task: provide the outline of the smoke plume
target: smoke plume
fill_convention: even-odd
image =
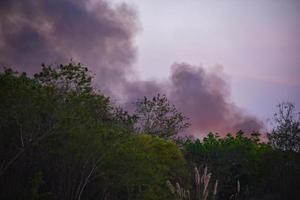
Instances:
[[[124,83],[123,94],[122,94],[124,106],[130,109],[132,105],[131,103],[144,96],[152,97],[158,93],[166,94],[169,100],[182,112],[189,118],[192,125],[188,131],[194,135],[199,135],[207,133],[211,131],[225,134],[228,132],[235,132],[242,130],[247,133],[259,130],[263,127],[262,122],[246,113],[232,102],[230,100],[230,88],[226,81],[223,77],[222,70],[216,70],[212,72],[208,72],[202,66],[194,66],[184,63],[174,63],[171,68],[171,73],[169,79],[163,82],[147,81],[137,81]]]
[[[136,18],[136,12],[125,4],[112,5],[102,0],[95,1],[87,0],[45,0],[41,1],[33,0],[1,0],[0,5],[0,65],[12,66],[20,71],[35,72],[40,70],[41,63],[62,63],[69,62],[71,59],[76,62],[81,62],[91,68],[97,75],[97,83],[106,89],[108,85],[115,84],[125,81],[124,75],[131,70],[130,66],[135,57],[135,49],[132,44],[132,39],[138,28]]]
[[[13,67],[19,71],[25,71],[31,74],[40,71],[41,63],[65,63],[71,61],[80,62],[88,66],[96,75],[96,85],[107,94],[112,96],[129,109],[133,102],[144,96],[152,96],[158,93],[165,93],[173,103],[189,118],[192,124],[190,131],[195,134],[204,133],[210,131],[217,131],[223,133],[241,129],[247,131],[257,130],[262,127],[262,123],[254,117],[246,114],[234,104],[230,100],[229,88],[226,81],[222,77],[222,72],[207,72],[201,67],[192,66],[187,64],[174,64],[171,70],[170,79],[163,82],[149,81],[131,81],[126,78],[128,74],[135,74],[131,64],[135,59],[136,52],[133,42],[134,37],[138,30],[139,22],[135,11],[125,4],[110,4],[103,0],[46,0],[42,1],[32,0],[0,0],[0,65]]]
[[[204,133],[211,131],[216,131],[220,133],[223,133],[242,130],[248,133],[254,131],[261,129],[263,125],[259,120],[254,117],[250,116],[245,113],[233,103],[230,100],[230,96],[228,84],[222,77],[221,71],[209,72],[206,71],[202,68],[193,66],[183,63],[179,64],[173,64],[170,80],[169,97],[180,110],[190,118],[192,125],[191,129],[195,134]]]

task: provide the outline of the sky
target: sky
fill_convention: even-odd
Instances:
[[[300,1],[294,0],[253,0],[249,1],[237,0],[127,0],[128,3],[134,5],[138,11],[141,26],[141,30],[136,39],[136,44],[138,48],[138,56],[135,65],[143,79],[166,79],[169,75],[170,67],[173,62],[187,62],[194,65],[200,65],[207,69],[222,65],[225,76],[230,83],[232,100],[244,109],[258,116],[265,121],[272,116],[276,109],[276,105],[284,100],[294,102],[299,109],[300,103]]]
[[[0,65],[13,68],[19,71],[25,71],[31,75],[40,71],[42,63],[55,65],[72,61],[84,63],[95,75],[94,84],[102,93],[111,97],[113,103],[132,111],[132,103],[144,96],[151,97],[158,93],[165,94],[178,110],[188,117],[192,125],[188,132],[196,136],[212,131],[223,133],[241,130],[248,132],[257,130],[264,131],[270,126],[268,121],[276,110],[276,105],[283,101],[291,101],[300,109],[300,1],[294,0],[146,0],[54,0],[48,1],[28,0],[24,1],[12,0],[0,0]]]

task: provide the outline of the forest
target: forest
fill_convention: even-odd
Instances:
[[[217,133],[209,133],[203,138],[190,137],[182,134],[190,126],[189,119],[172,104],[172,100],[161,94],[151,97],[142,97],[133,102],[135,110],[130,112],[114,104],[111,98],[93,86],[93,75],[86,67],[79,63],[70,63],[65,65],[49,66],[43,65],[42,70],[33,76],[7,68],[0,71],[0,200],[7,200],[125,200],[240,200],[244,199],[259,200],[267,200],[298,199],[300,195],[300,120],[293,103],[284,102],[277,107],[278,111],[274,110],[274,127],[269,133],[254,132],[245,134],[242,129],[236,133],[229,133],[224,136]]]

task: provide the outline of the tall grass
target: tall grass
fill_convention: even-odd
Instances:
[[[178,182],[177,182],[174,187],[171,182],[168,179],[167,184],[167,185],[170,190],[172,194],[174,194],[176,200],[192,200],[190,199],[197,200],[206,200],[210,197],[208,196],[211,195],[211,199],[216,199],[217,192],[218,188],[218,180],[216,180],[213,187],[210,186],[212,173],[208,173],[208,171],[207,167],[205,167],[202,174],[199,171],[197,167],[195,167],[194,170],[194,187],[193,196],[191,199],[191,194],[189,190],[182,188]],[[210,189],[213,188],[211,192]]]

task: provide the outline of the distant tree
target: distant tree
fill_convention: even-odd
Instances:
[[[151,99],[146,98],[137,100],[136,105],[136,109],[135,114],[137,118],[136,129],[141,132],[152,135],[156,135],[166,139],[170,138],[174,139],[178,133],[189,127],[188,119],[180,112],[176,108],[173,104],[171,104],[165,95],[158,94]]]
[[[294,151],[299,152],[300,150],[300,113],[296,113],[294,104],[293,104],[289,102],[285,102],[278,105],[278,112],[274,114],[274,121],[276,126],[268,136],[270,142],[273,147],[276,148],[281,149],[285,151]]]
[[[235,134],[228,134],[227,136],[223,137],[218,136],[218,134],[210,133],[201,140],[197,139],[193,141],[187,141],[184,147],[185,157],[192,167],[193,165],[201,166],[206,165],[213,173],[213,178],[219,179],[220,186],[218,189],[217,199],[232,199],[231,196],[237,192],[237,182],[241,182],[241,190],[239,196],[242,199],[250,199],[259,194],[255,193],[261,189],[257,186],[263,179],[263,170],[264,165],[262,164],[266,155],[272,152],[272,148],[266,144],[262,143],[259,139],[257,132],[253,133],[251,137],[247,137],[241,130]]]
[[[50,65],[48,66],[42,63],[42,71],[34,75],[34,77],[37,81],[43,85],[48,86],[54,87],[65,93],[67,92],[71,92],[79,94],[86,93],[90,93],[93,89],[91,81],[93,77],[91,73],[88,68],[84,66],[80,63],[75,63],[71,62],[71,63],[64,65],[58,65],[54,67]]]

